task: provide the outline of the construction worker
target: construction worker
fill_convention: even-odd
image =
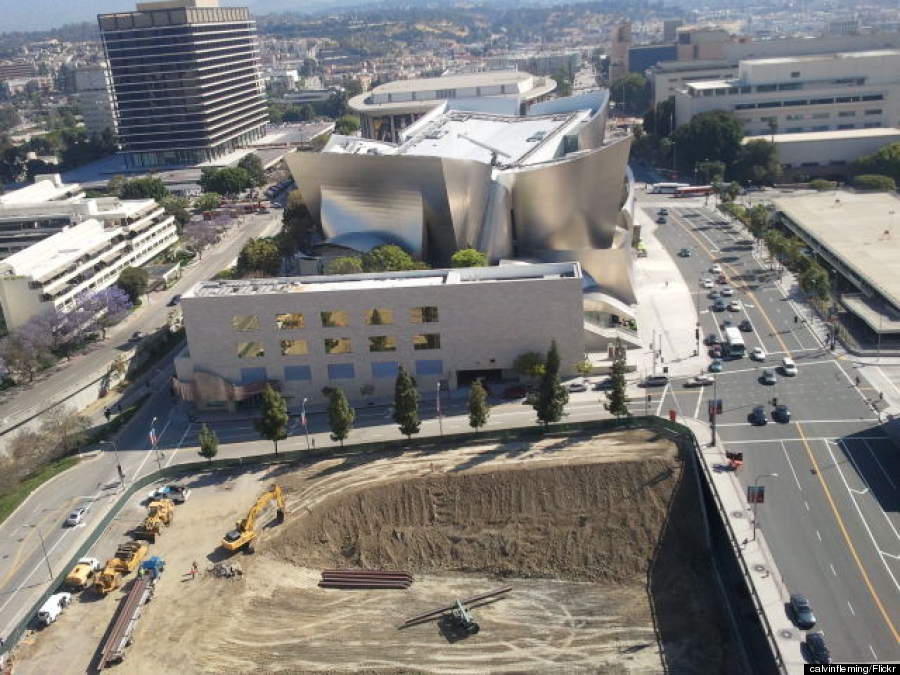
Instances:
[[[198,565],[196,561],[192,562],[191,575],[192,579],[194,579],[198,571]]]

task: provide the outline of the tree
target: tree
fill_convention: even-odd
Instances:
[[[588,377],[591,373],[593,369],[591,362],[586,358],[575,364],[575,369],[577,373],[583,377]]]
[[[553,78],[557,84],[556,88],[554,93],[559,97],[567,97],[572,95],[572,77],[565,69],[559,69],[554,73]]]
[[[726,166],[731,166],[739,156],[743,131],[741,124],[733,114],[725,111],[718,110],[698,114],[693,117],[690,122],[678,128],[673,135],[673,140],[677,148],[676,158],[677,166],[683,171],[690,173],[699,162],[712,160],[724,162]]]
[[[545,360],[544,370],[533,405],[537,413],[538,421],[543,424],[545,428],[550,424],[560,421],[564,412],[564,407],[568,400],[568,391],[561,385],[559,373],[560,367],[560,359],[556,342],[553,339]]]
[[[141,304],[141,296],[147,293],[149,284],[149,274],[144,268],[127,267],[122,270],[116,283],[117,286],[127,294],[131,303],[136,306]]]
[[[95,326],[101,330],[103,338],[105,339],[107,329],[122,320],[133,306],[128,293],[118,286],[114,285],[95,293],[90,299],[89,308],[93,315]]]
[[[35,342],[28,335],[16,330],[6,338],[0,347],[0,353],[10,373],[26,377],[28,382],[33,381],[36,374],[53,363],[53,357],[46,345],[41,342]]]
[[[205,168],[201,170],[200,185],[203,192],[214,192],[227,195],[236,195],[252,188],[255,184],[253,176],[243,168],[237,167],[230,167],[222,169],[215,169]]]
[[[529,377],[538,377],[544,374],[545,370],[544,357],[540,353],[534,352],[525,352],[516,357],[513,363],[513,369],[520,374]]]
[[[726,167],[724,163],[720,161],[704,161],[698,163],[696,167],[699,178],[702,183],[709,184],[720,182],[724,179]]]
[[[762,239],[769,227],[771,222],[771,214],[764,204],[755,204],[749,211],[747,216],[748,220],[748,228],[756,240]]]
[[[416,269],[421,266],[404,250],[398,246],[391,244],[376,247],[362,256],[362,268],[366,272],[398,271]]]
[[[643,129],[646,133],[659,138],[664,138],[670,135],[674,130],[674,112],[675,108],[674,97],[670,97],[651,108],[645,114],[643,118]]]
[[[814,179],[809,182],[809,187],[819,192],[823,192],[835,189],[837,188],[837,182],[823,179]]]
[[[198,211],[211,211],[218,208],[221,204],[222,200],[221,195],[215,192],[207,192],[196,198],[193,205],[194,209]]]
[[[315,110],[312,105],[308,104],[301,105],[299,110],[298,115],[300,121],[308,122],[314,120],[316,116]]]
[[[626,386],[625,377],[626,369],[625,350],[620,340],[617,339],[615,350],[615,356],[611,370],[611,387],[607,393],[607,402],[605,405],[605,409],[618,418],[630,415],[627,405]]]
[[[830,295],[830,283],[828,275],[825,269],[817,263],[811,262],[807,267],[800,275],[798,280],[801,288],[804,292],[815,295],[821,300],[827,300]]]
[[[184,197],[172,196],[167,196],[159,201],[160,205],[164,207],[166,214],[174,216],[177,226],[178,231],[181,232],[183,227],[190,221],[191,215],[188,209],[190,203],[188,199]]]
[[[859,190],[867,190],[887,192],[896,190],[896,183],[893,177],[884,175],[868,174],[856,175],[852,180],[852,186]]]
[[[360,128],[360,122],[358,117],[351,115],[343,115],[336,120],[335,125],[334,133],[341,135],[351,135],[357,132]]]
[[[222,229],[216,221],[199,220],[195,220],[188,223],[183,231],[182,240],[184,245],[202,257],[202,253],[203,249],[218,242],[221,238],[222,234]]]
[[[281,259],[280,252],[274,240],[270,238],[251,238],[240,251],[237,262],[236,271],[239,277],[254,276],[273,276],[279,272],[281,265]]]
[[[488,266],[488,260],[486,255],[476,249],[469,248],[456,251],[451,257],[451,266],[455,268],[472,267],[481,267]]]
[[[127,180],[124,175],[118,174],[109,179],[107,183],[106,190],[111,195],[121,197],[121,193]]]
[[[355,418],[355,411],[349,404],[345,394],[339,387],[329,388],[328,394],[329,398],[328,417],[331,432],[330,436],[333,441],[339,441],[342,448],[344,442],[352,428]]]
[[[753,139],[742,145],[736,161],[732,168],[730,175],[736,180],[742,182],[750,182],[758,184],[772,184],[783,176],[783,169],[777,155],[777,148],[774,143],[764,139]]]
[[[218,452],[218,445],[219,443],[217,435],[214,430],[212,430],[204,423],[201,427],[198,435],[199,447],[199,454],[211,462]]]
[[[349,257],[343,257],[333,258],[328,261],[325,266],[325,273],[331,275],[349,274],[362,273],[363,269],[360,257],[351,256]]]
[[[399,426],[400,432],[410,438],[412,434],[419,433],[421,422],[418,413],[418,407],[420,396],[414,379],[407,372],[404,367],[400,365],[395,382],[395,390],[393,419]]]
[[[874,153],[861,157],[850,164],[850,173],[854,175],[863,174],[871,174],[891,177],[896,182],[900,182],[900,141],[882,147]]]
[[[284,255],[292,255],[299,249],[308,249],[312,243],[313,236],[315,232],[315,224],[301,193],[299,190],[292,190],[288,195],[285,207],[282,216],[283,224],[282,229],[278,236],[279,247]]]
[[[161,179],[150,176],[148,177],[131,179],[123,182],[119,190],[119,196],[123,199],[144,199],[151,198],[160,201],[169,194],[164,184]]]
[[[267,384],[261,395],[261,417],[254,422],[256,429],[262,438],[273,442],[275,454],[278,455],[278,441],[287,438],[287,427],[289,419],[286,403],[283,397],[268,384]]]
[[[638,73],[629,73],[612,82],[610,86],[610,97],[618,107],[631,114],[643,115],[650,106],[651,97],[650,86],[646,78]]]
[[[477,430],[486,425],[490,415],[490,407],[487,402],[487,393],[480,379],[476,379],[471,386],[468,401],[469,419],[469,423],[471,427]]]
[[[259,156],[255,152],[251,152],[246,155],[238,162],[237,167],[246,171],[250,176],[256,187],[264,186],[266,182],[266,174]]]

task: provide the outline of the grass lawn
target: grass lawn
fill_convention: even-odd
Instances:
[[[44,467],[34,474],[23,480],[13,491],[0,495],[0,524],[28,497],[32,491],[54,476],[77,464],[81,459],[76,456],[70,456],[59,459]]]

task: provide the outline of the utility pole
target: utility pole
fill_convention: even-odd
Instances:
[[[307,450],[310,450],[310,439],[307,421],[306,409],[306,405],[308,398],[304,397],[302,401],[301,414],[301,422],[304,428],[307,447]]]
[[[711,445],[716,446],[716,425],[718,410],[717,385],[717,377],[713,376],[713,404],[711,408]]]
[[[760,501],[757,494],[753,502],[753,530],[752,541],[755,541],[757,528],[757,509],[759,501]],[[762,487],[758,484],[760,480],[767,477],[778,478],[778,473],[769,473],[767,474],[760,474],[755,478],[753,488],[757,488]]]
[[[158,450],[158,438],[155,427],[158,418],[154,416],[151,422],[151,428],[149,434],[149,439],[151,444],[151,448],[155,455],[159,470],[162,469],[160,454]]]
[[[109,441],[100,441],[100,445],[108,445],[112,446],[114,451],[116,460],[118,473],[120,478],[120,484],[124,487],[126,481],[123,469],[120,460],[119,456],[117,443],[114,438]]]
[[[45,542],[41,530],[37,524],[27,525],[27,527],[34,528],[37,532],[39,537],[42,550],[45,562],[47,566],[51,581],[53,580],[54,576],[47,552]]]

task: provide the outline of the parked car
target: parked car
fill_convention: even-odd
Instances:
[[[175,484],[169,484],[156,489],[149,493],[149,500],[166,499],[170,499],[177,504],[185,502],[190,496],[191,490],[186,486]]]
[[[717,373],[722,371],[723,366],[721,360],[715,359],[710,363],[708,368],[709,372]]]
[[[669,384],[669,377],[666,375],[651,375],[646,378],[643,383],[645,387],[663,386]]]
[[[130,338],[130,342],[138,342],[142,340],[145,336],[144,331],[138,330],[133,332],[132,336]]]
[[[72,511],[65,520],[65,524],[68,526],[75,526],[81,523],[84,519],[88,510],[88,506],[82,506]]]
[[[714,283],[711,279],[705,278],[701,281],[702,288],[710,289],[714,287]]]
[[[679,257],[689,257],[693,254],[692,253],[691,249],[687,248],[681,248],[678,252]]]
[[[717,279],[718,284],[726,284],[729,282],[724,274],[720,274]]]
[[[780,423],[786,423],[790,422],[791,413],[789,407],[784,404],[777,404],[772,412],[772,419]]]
[[[701,374],[696,376],[692,377],[685,381],[684,386],[687,387],[695,387],[711,385],[715,382],[715,378],[711,375],[707,374]]]
[[[588,391],[588,385],[583,382],[573,382],[568,385],[568,392],[584,392]]]
[[[825,641],[824,634],[820,631],[807,633],[805,643],[809,658],[813,663],[822,664],[831,664],[831,659],[830,652]]]
[[[728,310],[732,312],[740,312],[742,309],[742,305],[741,301],[737,300],[732,300],[728,305]]]
[[[766,352],[759,346],[752,348],[749,355],[752,360],[759,361],[765,361],[766,357]]]
[[[71,593],[67,592],[59,592],[50,596],[42,606],[37,615],[37,619],[38,623],[44,626],[48,626],[54,622],[71,601]]]
[[[720,274],[722,271],[721,265],[717,263],[714,263],[709,269],[710,272],[716,274]]]
[[[659,224],[666,224],[668,219],[664,216],[660,215],[657,219],[656,222]]]
[[[773,385],[777,383],[777,378],[774,370],[768,368],[763,370],[761,378],[762,383],[768,385]]]
[[[704,344],[708,346],[719,344],[723,341],[721,339],[716,333],[709,333],[704,340]]]
[[[711,299],[715,300],[720,298],[720,294],[718,290],[714,289],[712,289],[708,294],[708,298]]]
[[[600,391],[611,390],[613,386],[613,381],[611,377],[607,377],[600,381],[595,383],[593,387],[594,391]]]
[[[767,424],[768,421],[764,406],[755,406],[750,415],[750,420],[751,424],[758,425],[762,426]]]
[[[722,296],[729,297],[734,295],[734,289],[728,286],[726,286],[722,288],[720,292],[721,292]]]
[[[172,297],[168,303],[167,303],[169,307],[175,306],[180,302],[181,298],[181,294],[177,294]]]
[[[670,214],[667,208],[663,207],[658,210],[658,215],[662,215],[666,216]]]
[[[793,359],[789,357],[782,358],[781,369],[784,375],[789,376],[798,376],[798,368],[796,364]]]
[[[745,319],[738,324],[739,329],[744,332],[752,332],[753,328],[752,325],[748,319]]]

